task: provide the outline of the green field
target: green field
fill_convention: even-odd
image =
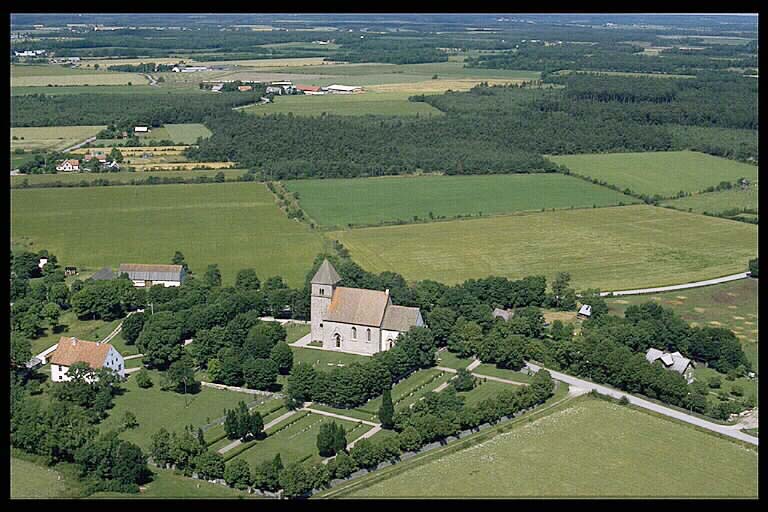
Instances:
[[[299,193],[299,201],[306,213],[321,225],[342,227],[348,224],[371,224],[383,221],[412,220],[415,215],[420,219],[429,219],[430,211],[435,217],[444,216],[490,214],[558,208],[602,206],[635,203],[636,199],[603,187],[561,174],[521,174],[515,175],[463,176],[426,176],[284,181],[287,190]]]
[[[652,301],[673,310],[685,320],[697,326],[725,327],[731,329],[742,343],[743,348],[754,368],[758,368],[758,279],[744,279],[736,281],[699,288],[644,295],[606,298],[611,313],[623,315],[627,306]]]
[[[35,94],[56,95],[87,94],[168,94],[174,87],[164,84],[161,86],[153,86],[145,85],[146,79],[141,81],[135,81],[130,85],[75,85],[48,87],[46,85],[38,86],[15,86],[11,88],[11,96]],[[195,93],[206,94],[198,87],[184,87],[184,93]]]
[[[187,179],[192,179],[199,176],[213,177],[219,172],[224,172],[226,181],[234,181],[247,171],[240,169],[219,169],[217,170],[198,170],[130,172],[126,171],[105,173],[67,173],[20,175],[11,177],[11,187],[19,187],[26,180],[29,185],[48,185],[55,186],[56,182],[60,182],[64,184],[86,182],[91,182],[98,179],[105,179],[111,182],[124,183],[129,183],[133,180],[141,180],[150,177],[181,177]]]
[[[12,456],[10,460],[10,498],[15,499],[28,499],[57,498],[70,497],[72,493],[70,488],[72,484],[53,468],[49,468],[39,464],[16,458]]]
[[[23,148],[25,151],[46,150],[53,150],[60,151],[85,140],[90,137],[94,136],[107,126],[99,125],[101,126],[65,126],[43,127],[25,127],[11,128],[11,149]],[[12,137],[17,137],[16,141]]]
[[[691,192],[698,192],[710,186],[716,186],[722,181],[734,182],[741,177],[745,177],[751,181],[757,180],[758,170],[756,166],[691,151],[624,153],[550,156],[551,161],[567,166],[573,173],[594,178],[618,186],[623,190],[628,188],[637,193],[651,195],[657,194],[666,197],[671,197],[680,191]]]
[[[530,383],[531,379],[526,370],[516,371],[508,369],[498,368],[493,364],[484,363],[475,368],[473,372],[479,375],[485,375],[493,377],[496,377],[520,383]]]
[[[162,427],[169,431],[182,431],[185,425],[202,426],[224,415],[225,409],[233,408],[241,401],[248,403],[254,400],[253,395],[204,387],[196,394],[184,394],[161,390],[162,375],[155,371],[149,371],[154,384],[151,388],[143,389],[137,386],[135,378],[129,377],[124,386],[126,392],[114,398],[114,406],[109,412],[109,417],[99,425],[101,431],[105,432],[112,429],[117,429],[121,426],[125,412],[130,411],[134,413],[139,424],[137,428],[125,431],[121,434],[122,438],[137,444],[145,450],[150,446],[151,436]]]
[[[486,399],[494,397],[500,392],[506,389],[514,388],[512,385],[493,381],[489,381],[477,384],[475,388],[470,391],[457,393],[458,395],[464,397],[466,406],[474,406]]]
[[[149,134],[144,135],[140,135],[139,139],[143,139],[148,142],[152,140],[170,140],[178,144],[193,144],[197,142],[198,137],[207,138],[212,134],[210,130],[202,124],[196,123],[189,123],[187,124],[167,124],[157,128],[153,128]]]
[[[314,256],[322,250],[322,240],[305,226],[288,219],[276,206],[272,196],[262,183],[226,183],[220,184],[109,187],[97,189],[36,189],[11,191],[12,237],[15,242],[26,242],[29,250],[49,249],[65,264],[98,269],[103,266],[115,267],[122,263],[169,263],[175,251],[181,251],[193,272],[203,274],[208,264],[218,263],[225,284],[234,282],[236,271],[252,266],[262,279],[280,274],[291,287],[303,283]],[[51,209],[39,207],[43,204],[57,205]]]
[[[351,94],[303,95],[276,97],[273,103],[265,105],[255,105],[244,110],[245,112],[260,115],[266,115],[278,113],[290,113],[303,116],[319,116],[324,113],[339,115],[371,115],[398,116],[431,116],[444,115],[441,111],[424,102],[409,102],[408,97],[414,94],[407,92],[366,92],[358,94]]]
[[[354,434],[349,435],[348,439],[352,439],[361,435],[371,427],[364,425],[358,427],[358,423],[333,418],[316,414],[309,414],[276,433],[268,435],[264,440],[258,441],[250,448],[232,459],[240,458],[248,462],[252,467],[262,462],[272,460],[279,452],[284,465],[307,459],[311,462],[318,462],[323,459],[318,453],[316,442],[320,425],[334,421],[344,426],[345,430],[349,433],[356,427]]]
[[[59,341],[60,337],[65,336],[73,336],[83,340],[94,341],[100,341],[114,330],[115,328],[122,320],[117,320],[108,322],[100,320],[96,320],[78,319],[74,312],[70,309],[62,312],[59,321],[59,326],[53,331],[49,326],[44,330],[43,335],[33,340],[31,347],[34,355],[50,347]],[[123,351],[123,347],[118,347],[122,355],[128,355],[137,353],[135,346],[131,346],[129,350]]]
[[[758,210],[758,191],[757,187],[752,186],[743,190],[739,187],[730,190],[700,194],[673,200],[665,201],[661,203],[664,206],[670,206],[680,210],[698,213],[704,213],[706,212],[716,214],[733,209],[745,209]]]
[[[458,283],[468,279],[493,275],[517,278],[533,275],[545,275],[549,280],[559,271],[571,272],[573,285],[578,289],[597,287],[605,291],[677,284],[716,277],[746,270],[747,261],[757,255],[757,226],[645,205],[523,214],[482,219],[360,229],[332,232],[328,235],[342,242],[350,252],[353,259],[371,272],[396,271],[409,280],[431,279],[447,283]]]
[[[290,344],[296,341],[304,336],[310,332],[310,325],[291,323],[284,326],[287,333],[286,342]]]
[[[341,365],[346,366],[355,362],[365,362],[370,360],[370,357],[360,355],[343,353],[332,351],[314,349],[297,347],[291,347],[294,354],[294,366],[300,362],[305,362],[310,364],[318,370],[329,371]]]
[[[33,87],[64,86],[93,86],[112,85],[147,84],[147,79],[141,75],[133,73],[129,73],[85,72],[87,73],[44,75],[16,76],[12,74],[11,79],[11,87]]]
[[[286,73],[309,74],[320,74],[342,76],[346,78],[373,77],[392,75],[410,78],[417,76],[418,80],[431,79],[436,73],[439,78],[462,79],[484,79],[491,78],[515,80],[534,80],[540,78],[540,73],[536,71],[506,70],[498,69],[465,68],[463,63],[452,61],[438,63],[412,64],[383,64],[373,63],[320,65],[283,68],[281,71]],[[351,80],[348,85],[361,85]],[[403,78],[401,82],[414,81]]]
[[[737,497],[757,497],[757,451],[676,422],[600,400],[585,398],[530,422],[520,421],[512,429],[473,446],[459,451],[448,449],[418,462],[407,462],[389,471],[386,478],[376,473],[350,486],[341,496],[354,498],[409,497]]]

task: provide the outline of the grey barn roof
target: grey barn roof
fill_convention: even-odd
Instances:
[[[507,322],[511,316],[511,312],[510,311],[499,308],[495,308],[493,312],[493,316],[494,318],[498,317],[503,319]]]
[[[311,284],[333,285],[340,281],[341,278],[331,263],[326,259],[325,259],[312,279]]]
[[[121,264],[119,268],[119,273],[127,273],[130,279],[139,281],[143,280],[160,281],[177,281],[181,283],[183,271],[182,265],[157,265],[135,264]]]
[[[685,357],[679,352],[677,351],[670,354],[654,348],[649,348],[646,354],[646,359],[652,363],[657,360],[661,360],[665,367],[682,374],[684,373],[688,366],[694,364],[691,360]]]
[[[107,267],[104,267],[90,277],[91,280],[111,280],[115,278],[115,275],[111,268]]]

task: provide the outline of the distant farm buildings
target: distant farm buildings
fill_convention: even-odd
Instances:
[[[651,364],[659,360],[665,368],[679,373],[684,376],[689,384],[694,381],[693,376],[694,365],[693,361],[685,357],[678,351],[672,353],[664,352],[655,348],[649,348],[645,357]]]
[[[134,133],[149,133],[150,131],[149,127],[147,126],[135,126],[134,129]]]
[[[71,172],[80,170],[80,164],[79,160],[75,159],[67,159],[56,166],[56,170],[58,171]]]
[[[334,84],[324,88],[327,92],[332,93],[337,93],[346,94],[353,93],[362,92],[363,88],[360,86],[350,86]]]
[[[182,265],[158,265],[136,264],[121,264],[118,270],[118,274],[127,273],[129,278],[132,280],[135,287],[148,288],[158,284],[167,287],[176,287],[181,285],[185,277],[185,273]]]

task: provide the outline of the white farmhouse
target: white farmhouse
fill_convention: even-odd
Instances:
[[[73,159],[67,159],[62,162],[56,166],[56,171],[63,171],[67,172],[78,171],[80,170],[80,164],[79,160]]]
[[[53,382],[62,382],[72,380],[67,374],[71,366],[78,362],[86,363],[91,369],[107,368],[112,369],[121,377],[125,377],[125,365],[123,357],[111,344],[79,340],[74,337],[61,337],[56,349],[50,356],[51,368],[51,378]]]
[[[371,355],[392,348],[400,334],[406,332],[413,326],[426,326],[419,308],[393,305],[388,290],[382,291],[335,286],[342,279],[330,262],[326,258],[311,281],[311,340],[322,342],[322,348],[337,351]]]
[[[146,288],[159,284],[165,287],[173,287],[180,286],[185,277],[184,268],[180,265],[157,265],[135,264],[121,264],[117,274],[127,273],[129,278],[132,280],[135,287]]]
[[[148,126],[135,126],[134,129],[134,133],[147,133],[150,131]]]
[[[590,318],[592,314],[592,309],[591,305],[583,304],[576,315],[578,316],[586,318]]]

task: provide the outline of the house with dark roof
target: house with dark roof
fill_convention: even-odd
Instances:
[[[80,362],[87,364],[91,369],[108,368],[113,370],[121,377],[125,377],[125,365],[123,357],[111,344],[80,340],[74,337],[61,337],[54,352],[50,355],[51,371],[51,378],[53,382],[62,382],[72,380],[68,375],[69,368],[74,364]]]
[[[362,354],[373,354],[392,348],[400,334],[406,332],[413,326],[426,326],[419,308],[394,305],[391,300],[389,290],[382,291],[338,286],[341,278],[331,263],[325,259],[311,281],[311,337],[313,341],[321,342],[323,349]]]
[[[166,287],[171,287],[180,286],[186,276],[182,265],[158,265],[136,264],[121,264],[117,274],[127,273],[129,278],[132,280],[135,287],[146,288],[160,284]]]

